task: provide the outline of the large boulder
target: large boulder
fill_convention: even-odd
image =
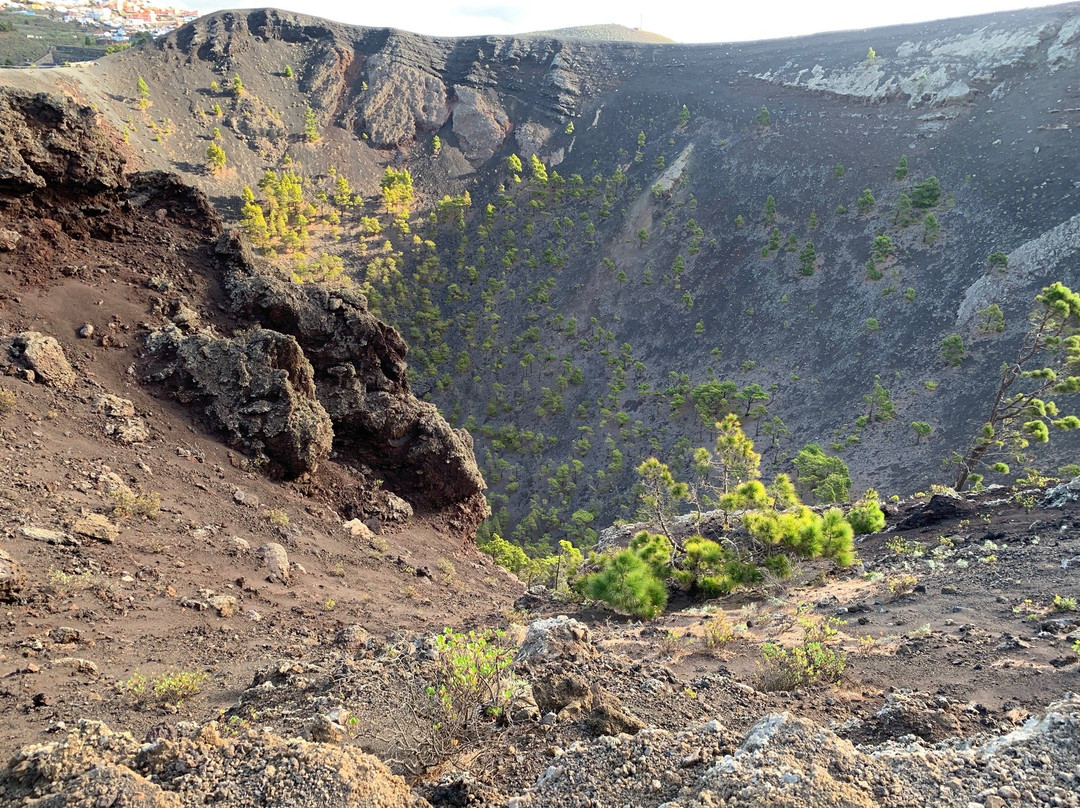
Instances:
[[[588,626],[563,614],[555,617],[538,620],[529,625],[526,636],[515,657],[515,663],[522,665],[542,664],[558,660],[576,660],[595,656],[596,652]]]
[[[61,346],[55,338],[35,331],[19,333],[9,343],[8,352],[10,359],[23,368],[33,371],[36,379],[48,385],[68,390],[75,385],[76,375]]]
[[[276,462],[287,476],[294,477],[314,470],[330,453],[334,430],[329,416],[316,398],[312,367],[293,337],[257,327],[229,339],[202,333],[186,336],[171,324],[149,335],[146,345],[156,360],[151,378],[172,388],[181,401],[198,405],[233,444]]]
[[[317,396],[333,421],[335,448],[375,469],[391,489],[413,503],[436,508],[458,505],[466,532],[488,513],[482,495],[485,485],[475,460],[471,436],[465,431],[452,429],[435,407],[412,396],[405,373],[407,346],[397,331],[372,315],[362,294],[350,288],[297,283],[259,271],[246,245],[234,234],[226,234],[218,241],[218,256],[226,272],[226,286],[234,315],[294,337],[313,367]]]

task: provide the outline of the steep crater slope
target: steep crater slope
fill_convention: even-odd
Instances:
[[[0,514],[0,592],[9,622],[0,657],[5,724],[0,742],[7,749],[80,717],[106,718],[142,731],[159,719],[141,703],[135,683],[185,675],[202,685],[179,709],[182,715],[205,715],[251,676],[253,666],[282,655],[303,657],[315,634],[329,638],[345,626],[379,637],[402,627],[493,620],[521,587],[464,543],[486,511],[467,436],[457,434],[400,379],[379,384],[375,374],[402,375],[406,348],[395,332],[369,315],[360,296],[281,298],[277,311],[256,310],[261,291],[278,282],[230,239],[206,197],[174,176],[157,172],[126,174],[120,139],[109,139],[90,109],[55,97],[3,91],[0,100],[5,162],[0,177],[0,370]],[[337,344],[345,346],[352,372],[322,362]],[[320,397],[327,379],[348,380],[323,407]],[[316,343],[309,361],[305,339]]]
[[[530,545],[565,537],[588,542],[595,527],[634,512],[634,466],[654,454],[685,475],[692,447],[711,442],[711,420],[725,408],[740,413],[774,471],[790,469],[790,457],[809,440],[843,456],[859,486],[906,493],[945,476],[940,463],[978,428],[1001,362],[1016,352],[1034,293],[1052,279],[1077,284],[1075,162],[1077,6],[762,43],[686,46],[501,37],[439,41],[396,31],[353,28],[274,11],[226,12],[209,16],[150,47],[63,74],[75,91],[94,98],[147,164],[187,171],[226,212],[238,212],[244,183],[255,189],[264,170],[296,172],[319,212],[308,253],[339,253],[376,311],[410,341],[413,388],[473,434],[498,517],[492,527]],[[402,212],[382,203],[379,186],[387,167],[410,170],[416,195],[406,228],[394,227]],[[693,393],[709,380],[735,385],[724,401],[698,408]],[[1038,464],[1052,473],[1076,448],[1066,436]],[[877,382],[889,393],[897,415],[887,420],[867,401]],[[227,167],[214,175],[203,168],[209,142],[221,142]],[[942,357],[942,342],[955,333],[965,352],[955,368]],[[140,74],[149,84],[148,108],[139,111],[135,89]],[[1003,331],[988,319],[993,304],[1003,311]],[[912,421],[929,425],[928,441],[912,430]],[[920,193],[932,176],[940,192]],[[535,154],[544,172],[529,171]]]

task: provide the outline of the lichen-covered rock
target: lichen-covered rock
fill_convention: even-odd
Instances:
[[[6,228],[0,228],[0,251],[4,251],[9,252],[15,250],[22,239],[21,234],[16,231]]]
[[[286,549],[281,544],[270,542],[259,547],[258,552],[268,571],[270,580],[288,584],[291,579],[291,568]]]
[[[36,379],[48,385],[64,389],[69,389],[74,386],[76,379],[75,373],[58,341],[53,337],[34,331],[19,333],[10,341],[8,351],[10,358],[17,364],[34,372]]]
[[[172,388],[182,402],[199,404],[217,427],[235,444],[277,462],[286,475],[294,477],[314,470],[329,455],[334,431],[329,417],[316,397],[312,368],[294,338],[258,327],[229,339],[203,333],[187,336],[171,325],[151,334],[146,345],[155,358],[155,370],[150,377]]]
[[[555,617],[535,621],[529,625],[526,636],[515,657],[515,664],[536,664],[561,659],[573,659],[594,656],[596,652],[588,626],[565,615],[560,615]]]
[[[129,444],[146,441],[149,437],[149,430],[143,418],[136,416],[134,406],[130,400],[109,394],[103,394],[95,401],[94,411],[105,416],[105,433],[114,437],[122,443]]]
[[[22,590],[26,583],[26,577],[20,565],[4,550],[0,548],[0,602],[12,602],[20,599]]]

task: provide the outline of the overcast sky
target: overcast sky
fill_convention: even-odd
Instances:
[[[347,2],[343,0],[279,0],[274,6],[368,27],[392,27],[430,35],[457,36],[518,33],[590,24],[613,23],[645,29],[682,42],[721,42],[773,38],[827,31],[873,27],[1052,4],[1019,0],[924,0],[836,2],[829,0],[789,0],[725,2],[721,0],[652,0],[592,1],[572,0],[532,0],[526,3],[504,3],[481,0],[406,0],[402,2]],[[211,0],[188,0],[188,4],[205,11],[236,6]]]

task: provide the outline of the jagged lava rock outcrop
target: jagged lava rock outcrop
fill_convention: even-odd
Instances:
[[[263,453],[278,463],[290,478],[314,470],[330,453],[334,433],[329,417],[315,396],[313,370],[294,338],[266,329],[253,329],[227,339],[201,333],[185,337],[175,325],[151,333],[146,346],[165,367],[151,377],[175,389],[182,402],[198,404],[233,443],[259,455]]]
[[[463,430],[453,430],[433,406],[412,396],[405,376],[407,345],[397,332],[368,312],[365,297],[347,288],[333,289],[304,283],[299,285],[259,270],[244,242],[234,233],[220,239],[217,251],[228,270],[225,281],[234,315],[273,327],[295,338],[313,365],[318,398],[333,421],[336,447],[375,468],[406,499],[435,508],[462,502],[474,516],[487,511],[481,493],[485,485],[474,459],[471,437]]]
[[[53,96],[5,89],[0,95],[0,194],[19,194],[42,190],[50,186],[82,187],[88,194],[117,189],[125,184],[123,173],[124,160],[108,141],[96,123],[93,109]]]

